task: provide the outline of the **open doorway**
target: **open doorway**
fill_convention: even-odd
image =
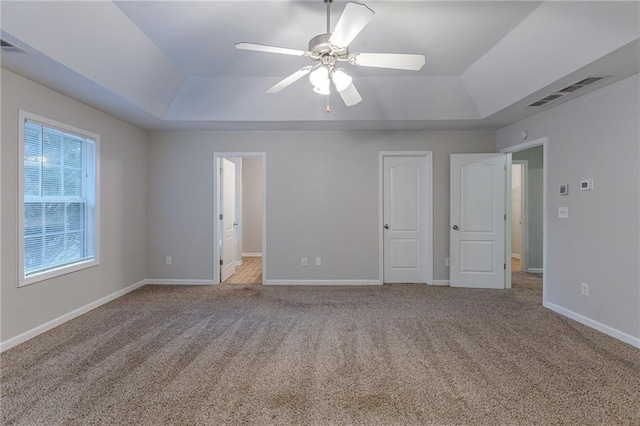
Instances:
[[[511,262],[511,288],[533,290],[543,292],[544,224],[544,144],[541,144],[512,152],[511,179],[510,185],[511,191],[511,225],[510,230]]]
[[[214,187],[214,200],[216,200],[214,234],[214,282],[229,284],[261,284],[266,266],[266,257],[264,239],[266,218],[265,205],[265,157],[263,153],[219,153],[215,154],[216,180]]]
[[[525,191],[527,186],[527,178],[526,174],[528,167],[527,160],[512,160],[511,187],[512,199],[511,214],[511,248],[510,259],[512,267],[512,272],[527,271],[526,241],[525,230],[527,226],[527,221],[525,216],[527,209],[527,205],[526,201],[527,195]]]

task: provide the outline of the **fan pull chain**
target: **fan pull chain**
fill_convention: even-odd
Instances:
[[[330,113],[329,95],[327,95],[327,100],[326,113]]]

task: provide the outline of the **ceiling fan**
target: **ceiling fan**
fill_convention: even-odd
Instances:
[[[330,87],[331,82],[346,105],[350,106],[358,104],[362,99],[354,85],[351,78],[344,69],[338,67],[339,63],[345,62],[351,65],[416,71],[421,69],[425,63],[425,56],[420,54],[366,53],[349,53],[348,46],[370,21],[376,13],[365,5],[351,2],[347,4],[332,33],[330,27],[330,5],[333,0],[323,0],[327,5],[327,32],[316,36],[311,39],[307,51],[298,50],[267,45],[243,42],[236,44],[236,48],[240,49],[296,56],[306,56],[318,64],[304,67],[267,89],[266,93],[276,93],[308,74],[315,92],[324,95],[329,95],[331,91]]]

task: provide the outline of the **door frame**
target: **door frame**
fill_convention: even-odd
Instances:
[[[252,158],[260,158],[262,165],[262,283],[264,284],[267,279],[266,273],[267,269],[267,245],[266,234],[267,214],[266,203],[267,195],[266,152],[214,152],[213,169],[213,225],[213,284],[220,284],[220,264],[219,266],[220,254],[219,239],[221,235],[219,216],[220,212],[220,206],[219,199],[221,191],[219,173],[221,159],[229,157]]]
[[[517,164],[521,165],[521,197],[520,201],[521,213],[521,255],[520,262],[521,270],[526,270],[528,267],[528,192],[528,160],[512,160],[512,172],[513,170],[513,165]],[[508,208],[508,213],[513,219],[513,212],[511,208]],[[511,198],[509,207],[513,206]],[[513,191],[511,189],[511,196],[513,195]],[[508,254],[511,258],[512,252]],[[513,172],[511,177],[513,178]],[[514,248],[510,246],[511,249]]]
[[[427,232],[425,243],[425,283],[433,286],[433,260],[434,256],[433,247],[433,151],[379,151],[379,238],[379,280],[380,284],[384,284],[384,197],[384,157],[425,157],[426,165],[428,169],[425,175],[424,187],[427,193],[425,199],[426,208],[425,212],[428,216],[425,221],[427,225],[425,232]]]
[[[543,263],[542,267],[543,273],[543,304],[547,304],[548,298],[547,284],[548,246],[548,178],[547,174],[549,153],[548,154],[549,137],[543,137],[531,141],[525,142],[501,149],[500,152],[506,154],[510,154],[539,146],[543,146]],[[509,254],[511,249],[511,214],[509,201],[507,205],[508,210],[505,237],[505,243]],[[511,288],[511,262],[507,262],[506,279],[508,284],[507,288]],[[507,196],[511,199],[511,192],[510,188],[512,183],[511,178],[510,167],[508,167],[507,182]],[[512,155],[508,155],[509,160]]]

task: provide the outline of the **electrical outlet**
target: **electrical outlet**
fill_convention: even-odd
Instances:
[[[568,218],[569,216],[569,211],[568,207],[558,207],[558,217],[561,218]]]
[[[315,264],[316,266],[320,266],[322,265],[322,261],[321,257],[316,257],[315,260]]]
[[[586,283],[581,283],[581,294],[584,296],[589,296],[589,285]]]
[[[450,266],[450,258],[446,258],[445,261],[445,266]]]
[[[166,257],[166,265],[170,266],[171,264],[172,266],[172,257]]]
[[[308,261],[306,257],[302,257],[301,260],[301,264],[302,266],[306,266],[308,265]]]

